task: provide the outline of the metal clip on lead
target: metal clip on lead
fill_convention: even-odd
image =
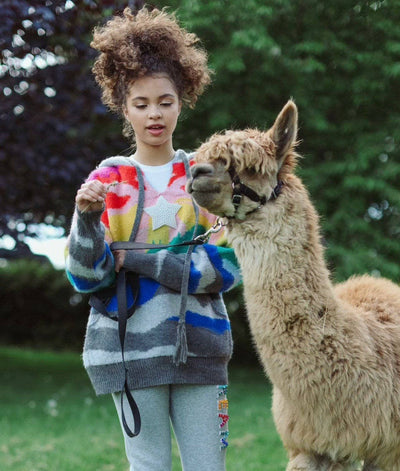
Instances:
[[[195,241],[199,241],[199,243],[206,243],[209,239],[211,235],[212,234],[217,233],[221,230],[224,225],[219,217],[218,217],[215,224],[208,230],[203,234],[201,234],[194,238]]]

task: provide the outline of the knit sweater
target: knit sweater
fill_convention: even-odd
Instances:
[[[232,341],[230,323],[221,294],[237,285],[241,280],[238,264],[232,249],[226,246],[223,233],[213,234],[208,243],[191,249],[188,254],[188,247],[127,251],[123,267],[139,275],[139,292],[134,315],[128,319],[124,353],[128,374],[128,384],[131,389],[167,384],[227,384],[227,365],[232,353]],[[136,215],[139,195],[138,171],[130,157],[113,157],[104,161],[87,179],[98,180],[105,184],[113,183],[107,194],[104,211],[75,211],[66,250],[66,269],[68,278],[77,291],[90,293],[112,285],[115,281],[114,258],[110,248],[112,241],[129,241]],[[172,244],[192,239],[196,235],[203,233],[215,223],[215,217],[202,208],[196,208],[192,199],[185,189],[187,178],[184,161],[189,158],[184,151],[177,151],[173,161],[173,171],[166,191],[159,193],[144,179],[144,207],[135,241],[156,244]],[[117,322],[101,314],[92,308],[89,316],[83,354],[84,364],[97,395],[120,391],[125,380]],[[188,255],[190,264],[186,303],[183,310],[187,339],[187,360],[179,365],[173,362],[177,341],[177,328],[180,317],[183,271]],[[109,313],[118,311],[115,295],[108,304]],[[133,301],[128,292],[128,303]]]

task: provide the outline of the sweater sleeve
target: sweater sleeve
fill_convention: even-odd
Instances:
[[[101,219],[102,211],[96,211],[83,213],[76,209],[73,220],[66,248],[66,272],[69,280],[76,291],[80,292],[89,293],[110,285],[115,280],[114,258],[108,244],[104,241],[105,229]]]
[[[228,291],[240,283],[241,279],[240,270],[233,249],[209,244],[196,246],[191,256],[191,261],[188,290],[189,294],[218,293]],[[144,253],[140,251],[127,251],[124,263],[124,267],[141,275],[151,278],[169,288],[179,292],[181,288],[183,269],[186,254],[176,254],[168,250],[164,249],[154,253]]]

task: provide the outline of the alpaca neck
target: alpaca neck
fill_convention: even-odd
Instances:
[[[263,303],[271,321],[277,316],[281,322],[286,318],[305,316],[326,307],[332,308],[334,304],[333,289],[325,263],[319,234],[318,217],[301,183],[297,180],[296,197],[289,199],[286,194],[275,208],[266,206],[251,218],[243,222],[237,222],[232,224],[229,238],[235,250],[242,269],[247,306],[252,305],[252,299],[257,299],[257,303]]]

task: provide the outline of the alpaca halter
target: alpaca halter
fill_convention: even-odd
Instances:
[[[259,206],[252,210],[245,214],[247,215],[250,214],[258,210],[258,209],[269,201],[274,200],[280,195],[283,183],[280,179],[277,184],[268,198],[264,195],[261,196],[241,181],[235,170],[232,167],[228,170],[232,180],[232,203],[235,208],[235,215],[241,203],[242,197],[245,196],[251,200],[259,203]],[[234,218],[235,216],[230,217]]]

